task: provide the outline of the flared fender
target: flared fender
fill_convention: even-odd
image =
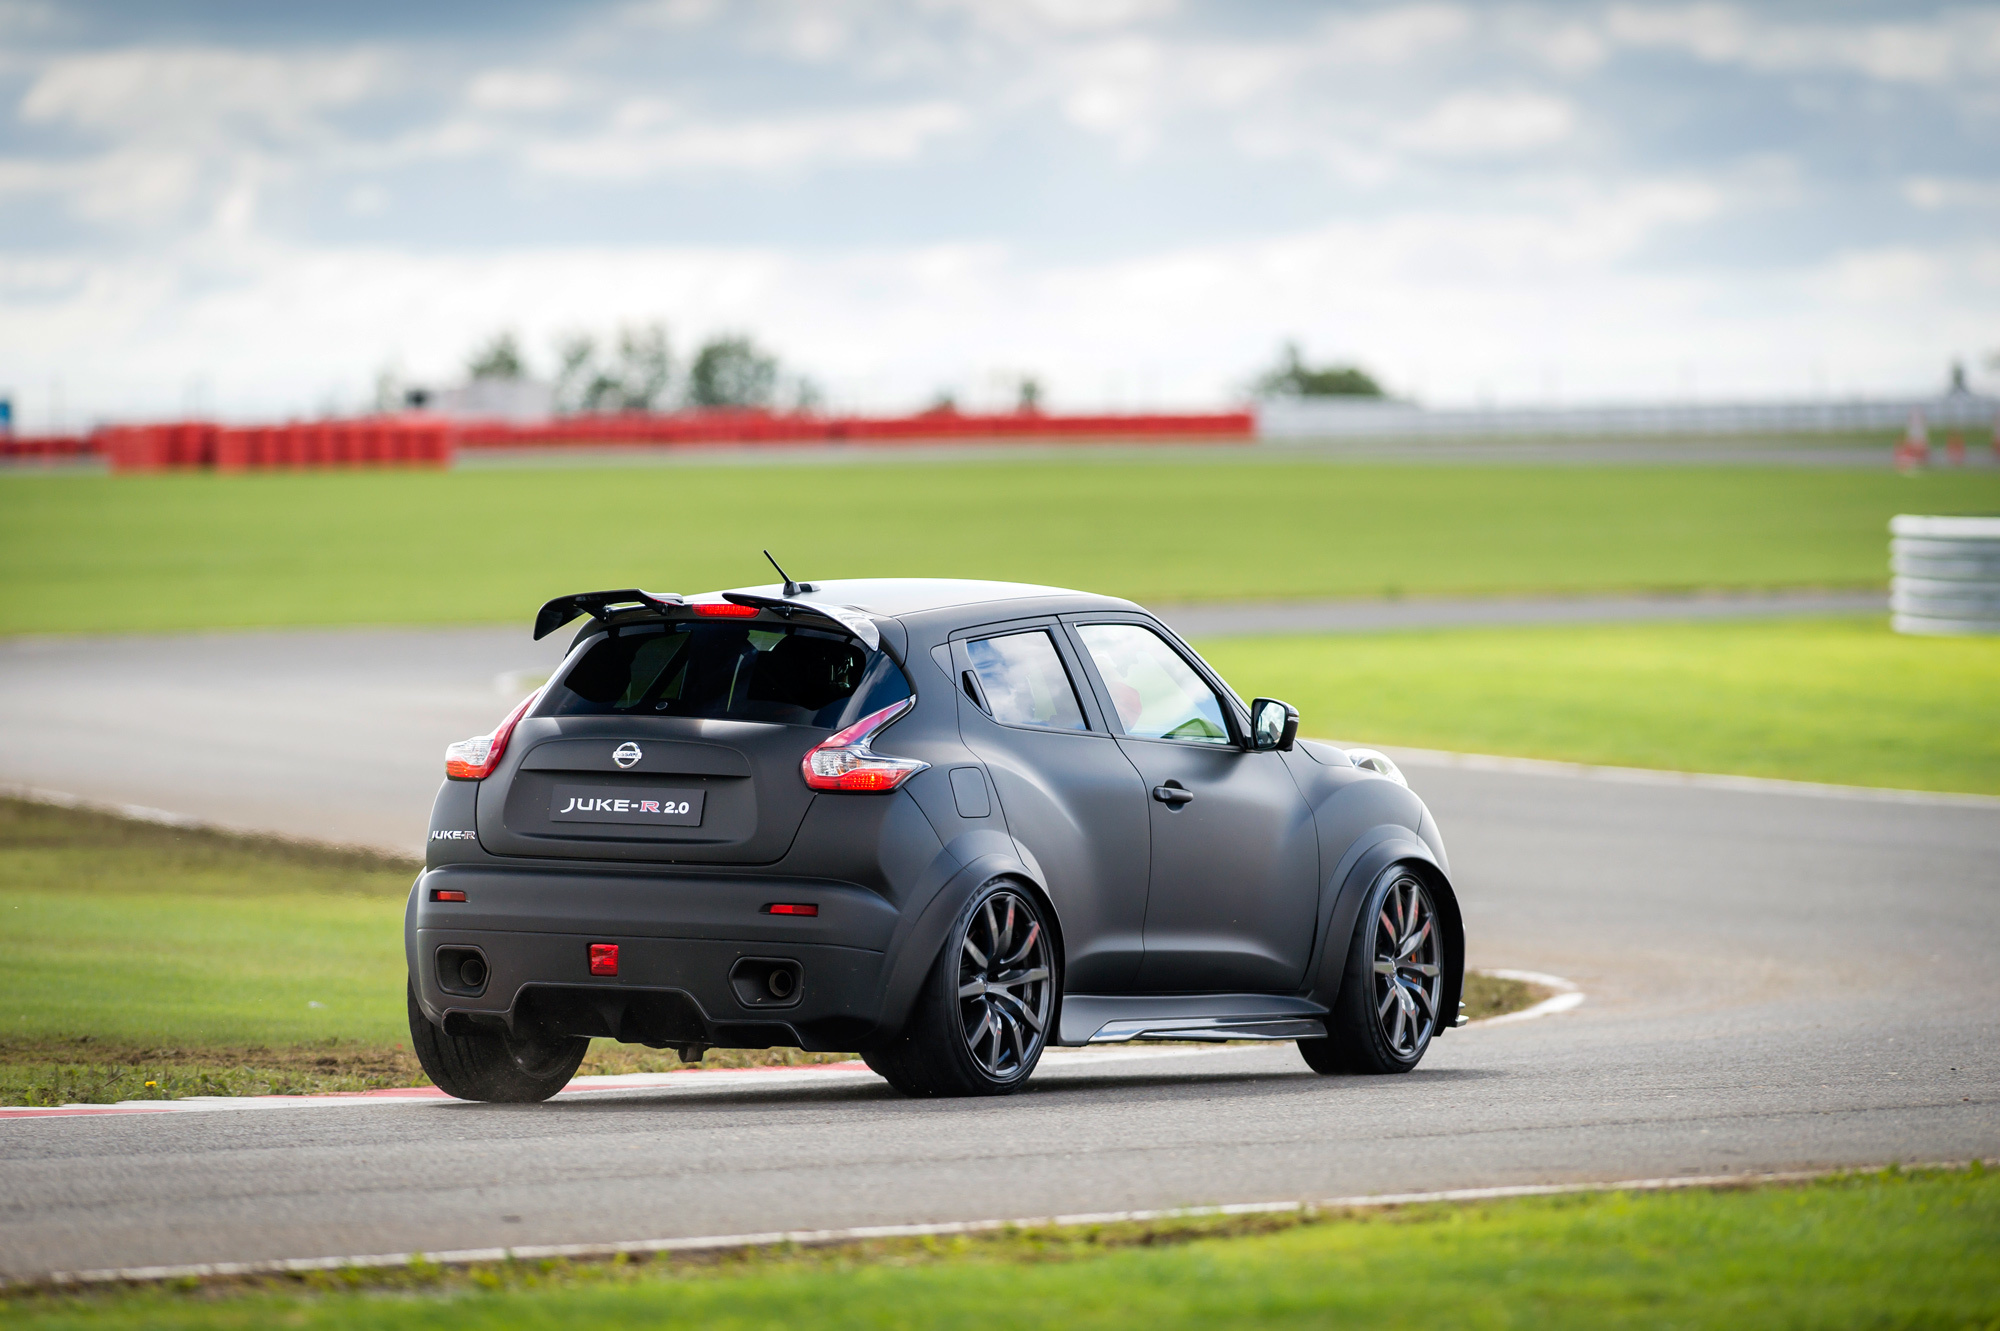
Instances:
[[[1384,870],[1399,862],[1419,865],[1433,888],[1445,959],[1444,985],[1440,996],[1442,1013],[1456,1015],[1463,988],[1464,932],[1459,907],[1447,871],[1429,845],[1407,826],[1388,824],[1372,828],[1356,838],[1328,881],[1328,889],[1323,895],[1315,955],[1307,974],[1314,979],[1306,996],[1331,1009],[1343,982],[1350,945],[1364,898]],[[1440,1033],[1452,1026],[1449,1017],[1440,1024]]]

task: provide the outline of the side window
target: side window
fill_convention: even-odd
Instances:
[[[966,649],[982,691],[995,719],[1005,724],[1085,731],[1086,725],[1069,676],[1047,631],[1037,630],[966,642]]]
[[[1173,648],[1148,628],[1130,624],[1079,625],[1077,631],[1103,679],[1125,732],[1132,736],[1220,744],[1231,743],[1221,704],[1212,690]]]

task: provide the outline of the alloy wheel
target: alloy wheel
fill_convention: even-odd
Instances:
[[[974,1061],[989,1076],[1003,1081],[1019,1075],[1033,1062],[1045,1037],[1053,1003],[1051,956],[1048,940],[1033,907],[1020,895],[1003,889],[990,896],[976,909],[967,924],[959,958],[958,1001],[963,1038]]]
[[[1380,1030],[1387,1045],[1399,1058],[1412,1059],[1421,1052],[1436,1028],[1441,984],[1440,945],[1432,900],[1426,886],[1412,874],[1399,877],[1386,892],[1373,931],[1374,1006]]]

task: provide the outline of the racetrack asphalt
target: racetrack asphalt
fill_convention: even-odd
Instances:
[[[1570,977],[1589,997],[1577,1010],[1539,1020],[1450,1032],[1407,1078],[1317,1078],[1289,1045],[1051,1060],[1021,1096],[996,1101],[906,1102],[865,1075],[705,1080],[514,1107],[451,1103],[0,1121],[0,1273],[641,1239],[1326,1197],[1429,1189],[1964,1159],[2000,1155],[2000,922],[2000,808],[1990,802],[1898,801],[1835,791],[1608,780],[1556,767],[1514,770],[1420,764],[1408,771],[1445,831],[1476,965],[1526,968]],[[477,711],[482,729],[505,704],[489,682],[431,694],[411,685],[408,716],[433,703]],[[126,750],[184,762],[173,746],[201,718],[168,714],[157,731],[127,727]],[[368,745],[345,732],[342,695],[298,735],[300,744]],[[445,679],[415,645],[394,639],[416,678]],[[241,706],[269,725],[279,702],[252,695]],[[76,789],[74,793],[137,800],[130,787]],[[326,634],[317,658],[334,674],[340,655]],[[165,690],[170,671],[128,685]]]
[[[0,788],[12,785],[167,811],[227,826],[420,854],[447,743],[484,732],[559,663],[568,633],[534,643],[521,626],[430,629],[379,628],[221,632],[162,636],[0,638]],[[1189,637],[1300,632],[1351,632],[1447,626],[1644,621],[1887,613],[1883,592],[1810,590],[1697,596],[1619,596],[1470,600],[1333,601],[1161,607],[1163,619]]]

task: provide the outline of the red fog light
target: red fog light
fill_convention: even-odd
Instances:
[[[431,900],[435,902],[465,902],[467,899],[465,891],[456,890],[438,889],[431,892]]]
[[[595,976],[618,976],[618,962],[619,946],[615,944],[597,944],[589,945],[589,972]]]
[[[771,903],[763,908],[765,912],[774,915],[801,916],[815,916],[819,913],[817,905],[809,903]]]

